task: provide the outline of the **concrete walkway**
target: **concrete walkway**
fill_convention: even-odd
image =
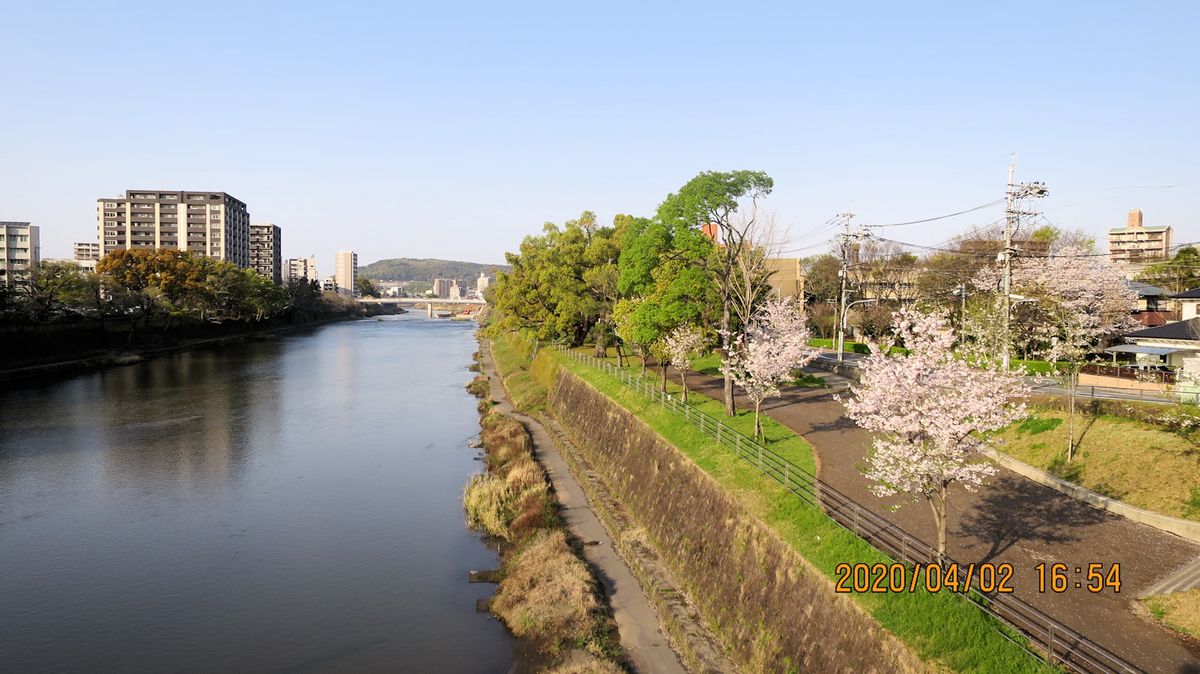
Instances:
[[[1200,545],[1085,505],[1065,495],[1002,469],[986,486],[973,494],[961,488],[952,489],[948,506],[948,554],[961,562],[1011,563],[1014,567],[1013,584],[1016,595],[1148,672],[1167,674],[1200,673],[1200,646],[1133,611],[1138,594],[1193,564],[1200,555]],[[863,505],[869,507],[929,544],[935,541],[936,533],[927,504],[873,496],[862,470],[871,441],[870,435],[845,416],[843,406],[824,389],[791,389],[762,405],[767,415],[808,439],[817,455],[819,477]],[[1102,563],[1106,572],[1113,564],[1120,564],[1121,592],[1109,590],[1096,594],[1074,586],[1076,579],[1085,583],[1089,563]],[[1066,563],[1071,579],[1066,593],[1040,593],[1036,564]],[[691,388],[720,400],[722,396],[722,379],[694,372],[688,378]],[[747,409],[748,402],[739,398],[740,409]]]
[[[492,400],[497,402],[493,410],[513,416],[524,424],[533,437],[536,458],[548,474],[559,503],[559,514],[572,536],[584,543],[583,554],[600,581],[611,606],[619,634],[620,643],[628,657],[628,664],[633,672],[644,674],[685,674],[686,670],[659,626],[659,619],[642,588],[623,558],[616,552],[606,529],[590,508],[583,490],[570,472],[553,438],[537,420],[515,412],[494,366],[490,346],[484,343],[481,349],[483,357],[482,369],[489,381]]]

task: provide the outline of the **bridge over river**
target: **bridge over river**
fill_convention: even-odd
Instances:
[[[465,308],[473,306],[480,307],[484,305],[485,301],[481,299],[457,298],[432,298],[410,297],[386,297],[382,298],[357,298],[358,303],[387,306],[417,306],[426,305],[427,313],[431,318],[434,314],[434,307],[454,308],[461,305]]]

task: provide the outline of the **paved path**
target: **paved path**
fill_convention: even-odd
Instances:
[[[560,454],[558,446],[544,427],[534,419],[514,412],[500,378],[495,371],[490,346],[485,343],[482,349],[483,371],[489,380],[492,399],[498,403],[493,409],[518,419],[528,428],[534,440],[536,457],[548,474],[559,502],[559,514],[572,535],[587,544],[583,546],[584,557],[597,575],[608,598],[618,630],[620,643],[626,652],[632,672],[644,674],[687,674],[685,669],[660,628],[658,617],[642,588],[623,558],[616,552],[607,531],[589,506],[582,488],[574,478]]]
[[[1011,563],[1016,571],[1013,578],[1014,591],[1025,600],[1146,671],[1167,674],[1200,674],[1200,646],[1134,612],[1136,597],[1146,589],[1192,564],[1200,555],[1199,545],[1091,507],[1004,469],[976,493],[953,488],[948,505],[948,554],[961,562]],[[824,389],[792,389],[763,405],[766,414],[805,437],[816,450],[819,478],[930,544],[937,540],[930,511],[926,504],[879,498],[868,492],[869,485],[861,471],[870,443],[870,435],[845,416],[842,406]],[[1121,592],[1093,594],[1072,584],[1063,594],[1040,594],[1036,565],[1043,562],[1087,569],[1088,563],[1121,564]],[[692,388],[720,400],[722,393],[720,378],[694,373],[687,377]],[[894,513],[889,506],[906,503]],[[740,398],[741,410],[750,406]]]

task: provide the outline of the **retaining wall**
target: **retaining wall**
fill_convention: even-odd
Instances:
[[[635,416],[567,370],[561,368],[549,395],[549,409],[618,499],[641,524],[669,567],[679,577],[707,621],[732,650],[732,656],[749,672],[925,672],[925,665],[848,598],[834,593],[832,583],[728,494],[717,482]]]

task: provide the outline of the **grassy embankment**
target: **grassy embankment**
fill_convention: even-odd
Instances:
[[[996,447],[1010,456],[1051,473],[1060,478],[1132,505],[1170,516],[1200,521],[1200,447],[1187,437],[1141,421],[1112,415],[1076,415],[1075,432],[1078,443],[1074,459],[1068,463],[1066,457],[1068,425],[1066,412],[1037,408],[1027,419],[1012,425],[995,436],[1003,442]]]
[[[523,381],[527,391],[545,390],[558,366],[569,369],[638,417],[695,462],[747,508],[831,580],[838,563],[890,563],[891,559],[828,518],[821,510],[809,506],[711,440],[686,419],[648,401],[610,375],[546,349],[530,364],[528,344],[511,332],[493,340],[493,352],[506,380]],[[920,590],[914,593],[852,594],[851,598],[926,661],[951,671],[1008,673],[1055,671],[1000,635],[1000,630],[1019,640],[1023,638],[992,620],[962,598],[948,591],[933,594]],[[767,444],[775,451],[811,471],[814,461],[810,444],[787,428],[765,417],[763,426]],[[689,404],[714,417],[723,418],[721,402],[695,394]],[[753,431],[753,415],[744,413],[723,422],[749,436]]]
[[[552,674],[617,674],[623,670],[613,662],[620,652],[615,636],[615,626],[598,584],[565,536],[546,475],[533,457],[533,442],[524,426],[512,417],[480,410],[486,414],[481,421],[480,439],[486,450],[487,470],[472,477],[464,489],[464,506],[469,526],[502,541],[502,565],[498,588],[489,608],[519,638],[531,642],[553,664],[544,670]],[[481,398],[488,394],[487,378],[477,377],[467,389]]]

